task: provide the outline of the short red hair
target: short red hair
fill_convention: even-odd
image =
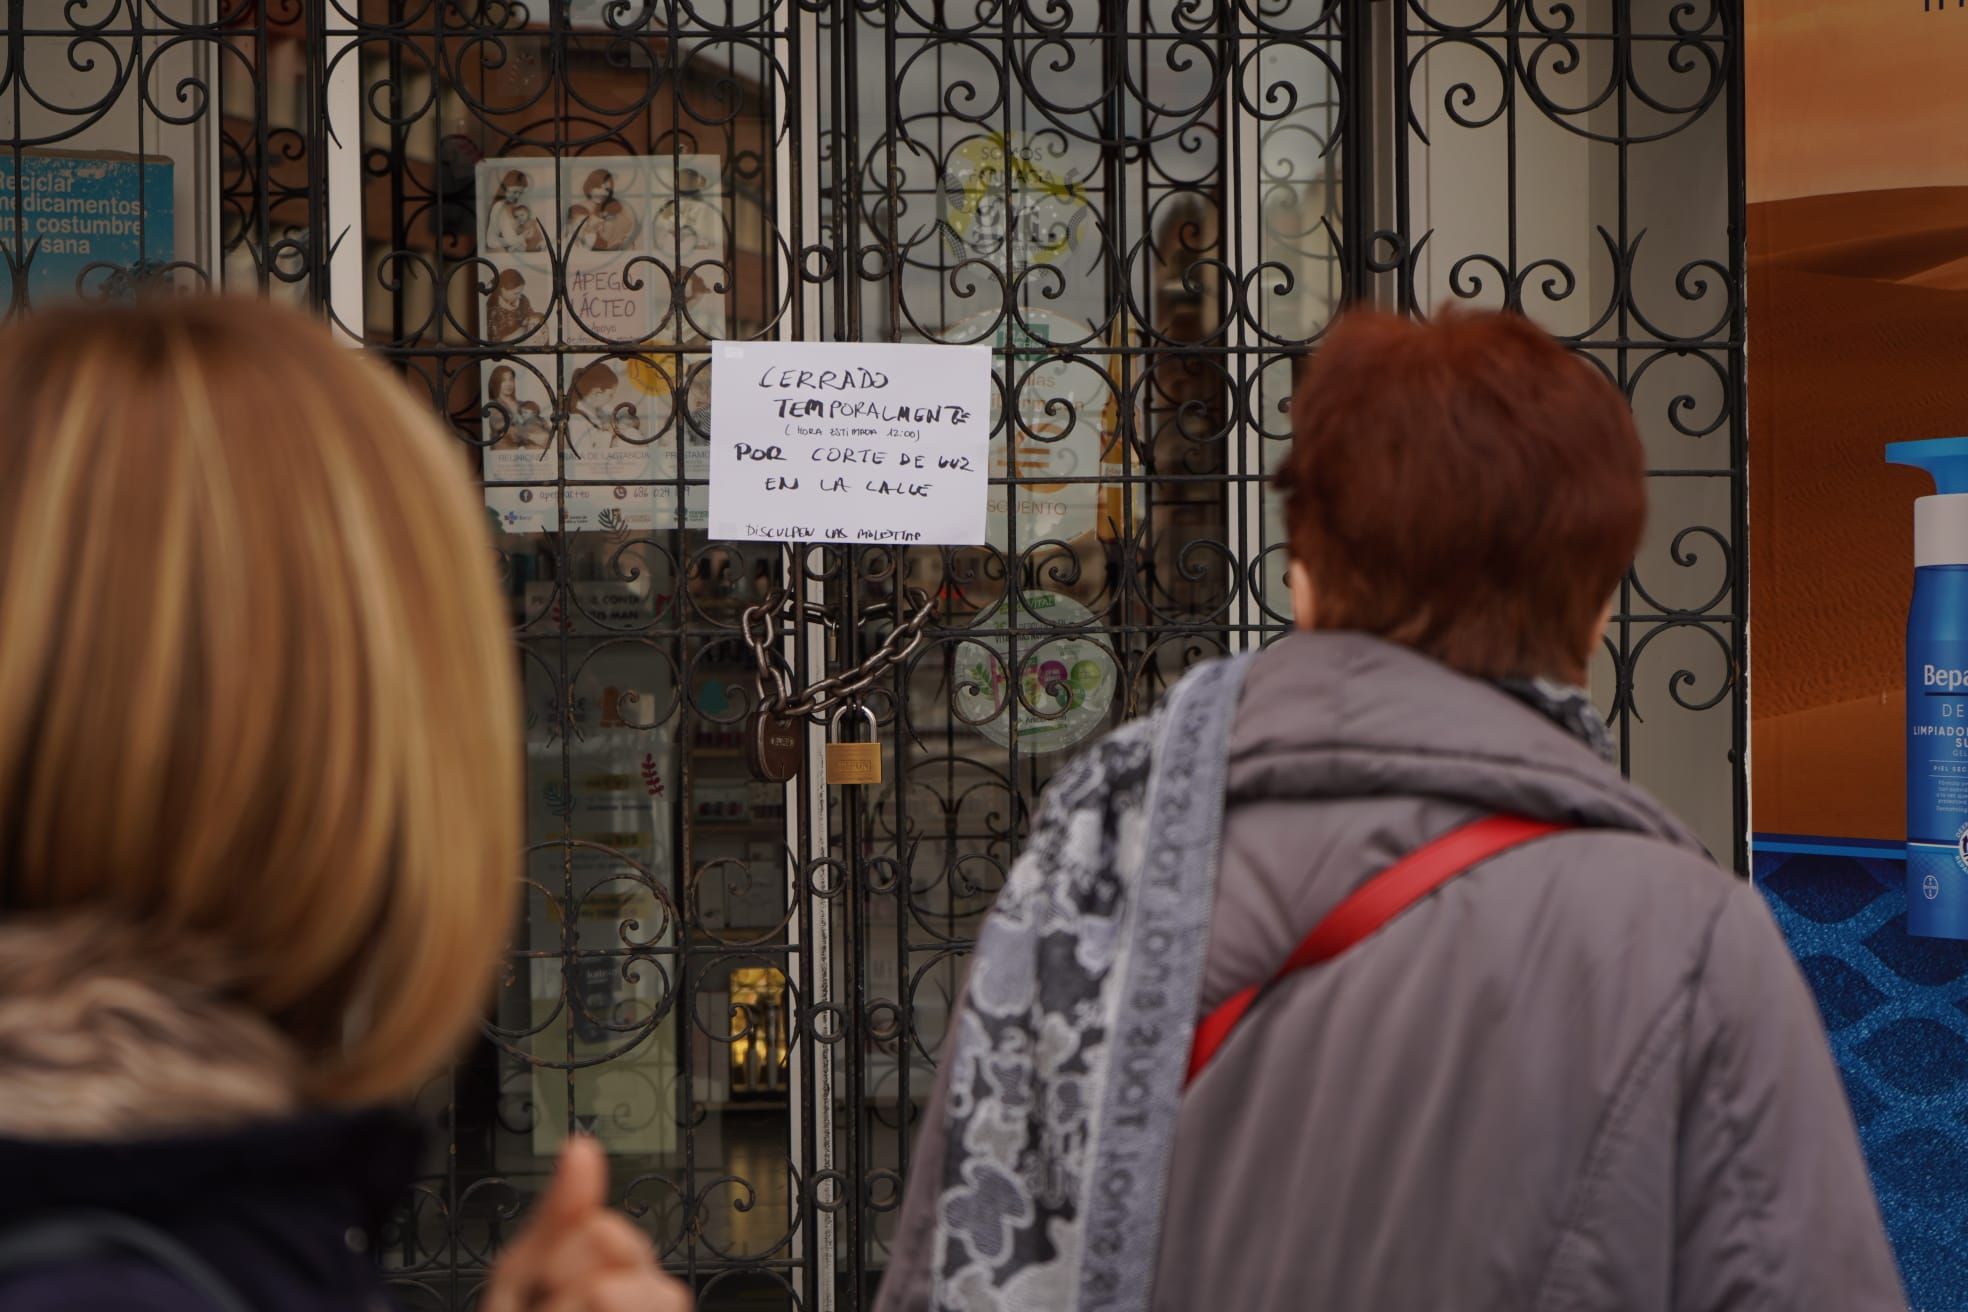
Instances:
[[[1602,609],[1635,555],[1646,520],[1646,458],[1627,402],[1605,375],[1518,314],[1448,314],[1425,323],[1358,309],[1336,321],[1299,382],[1292,405],[1293,447],[1275,482],[1284,495],[1290,551],[1311,573],[1317,597],[1316,628],[1368,632],[1412,647],[1477,678],[1556,677],[1582,683]]]

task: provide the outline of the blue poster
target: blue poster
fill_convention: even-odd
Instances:
[[[65,300],[124,299],[145,283],[163,278],[174,256],[171,161],[106,153],[0,155],[0,307],[43,306]]]

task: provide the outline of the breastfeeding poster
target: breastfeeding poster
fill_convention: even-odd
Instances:
[[[708,475],[710,374],[702,351],[725,332],[726,235],[719,161],[712,156],[596,156],[488,158],[477,165],[482,338],[497,351],[482,366],[483,465],[488,505],[509,533],[554,531],[557,515],[569,531],[674,528],[679,483]],[[684,526],[702,528],[702,487],[687,487]],[[569,487],[548,486],[564,475]]]
[[[1968,758],[1951,729],[1968,696],[1918,677],[1909,697],[1908,620],[1915,579],[1915,501],[1938,490],[1930,472],[1887,463],[1887,446],[1968,435],[1968,153],[1958,129],[1968,109],[1968,8],[1919,0],[1745,0],[1746,52],[1752,797],[1754,873],[1818,996],[1916,1309],[1968,1309],[1968,948],[1940,913],[1968,888]],[[1954,620],[1941,575],[1929,574],[1914,670],[1967,665],[1968,608]],[[1951,554],[1949,531],[1936,519],[1922,530],[1922,557],[1935,561]],[[1921,839],[1909,879],[1908,838]],[[1909,818],[1909,747],[1916,764]]]

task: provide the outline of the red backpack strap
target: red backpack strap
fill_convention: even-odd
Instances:
[[[1309,932],[1269,981],[1243,989],[1213,1010],[1196,1027],[1186,1082],[1193,1082],[1263,991],[1290,974],[1335,957],[1371,935],[1439,887],[1494,856],[1569,826],[1498,814],[1474,821],[1425,845],[1368,879]]]

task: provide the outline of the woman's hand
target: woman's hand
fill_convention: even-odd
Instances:
[[[695,1302],[686,1286],[663,1272],[648,1237],[621,1214],[606,1207],[608,1168],[604,1152],[593,1139],[581,1137],[569,1140],[562,1152],[553,1181],[516,1239],[501,1252],[486,1290],[481,1312],[691,1312]]]

